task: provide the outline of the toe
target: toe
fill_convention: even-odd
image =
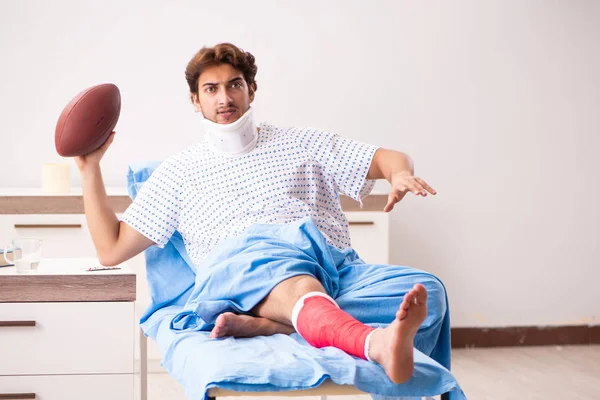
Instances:
[[[416,303],[421,305],[426,303],[428,296],[427,290],[426,289],[423,285],[419,284],[417,284],[413,289],[415,293]]]
[[[401,309],[397,312],[396,317],[397,319],[401,321],[405,319],[406,318],[408,314],[407,310],[403,309]]]
[[[415,293],[412,292],[414,291],[410,291],[410,292],[406,294],[402,303],[402,308],[407,308],[413,303],[416,296],[415,297]]]
[[[225,313],[218,316],[216,322],[215,321],[216,326],[223,330],[229,325],[231,320],[228,315],[229,313]]]

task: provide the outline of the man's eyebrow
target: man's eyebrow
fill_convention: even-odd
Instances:
[[[239,81],[240,81],[244,78],[240,77],[236,77],[228,81],[228,83],[233,83]],[[219,84],[217,83],[211,82],[207,82],[202,85],[203,86],[215,86]]]

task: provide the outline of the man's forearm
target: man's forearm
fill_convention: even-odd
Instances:
[[[99,165],[91,165],[81,172],[85,213],[88,226],[90,232],[99,257],[102,261],[103,256],[110,253],[117,243],[119,235],[119,227],[120,223],[115,213],[110,207],[107,195],[105,190]]]
[[[397,151],[380,148],[375,152],[367,177],[369,179],[385,179],[391,182],[392,175],[395,173],[405,171],[411,175],[414,175],[414,165],[412,159],[407,154]]]

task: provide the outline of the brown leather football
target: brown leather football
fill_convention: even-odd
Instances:
[[[70,101],[63,110],[58,120],[55,131],[55,146],[58,154],[64,157],[70,157],[84,155],[97,149],[104,144],[116,125],[120,114],[121,104],[120,92],[117,86],[113,84],[101,84],[89,88],[81,92]]]

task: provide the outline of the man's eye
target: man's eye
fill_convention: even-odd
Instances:
[[[215,89],[214,87],[207,87],[206,90],[206,92],[211,93],[212,93],[216,90]]]
[[[240,82],[236,82],[231,84],[232,88],[236,88],[237,89],[242,87],[242,84]]]

